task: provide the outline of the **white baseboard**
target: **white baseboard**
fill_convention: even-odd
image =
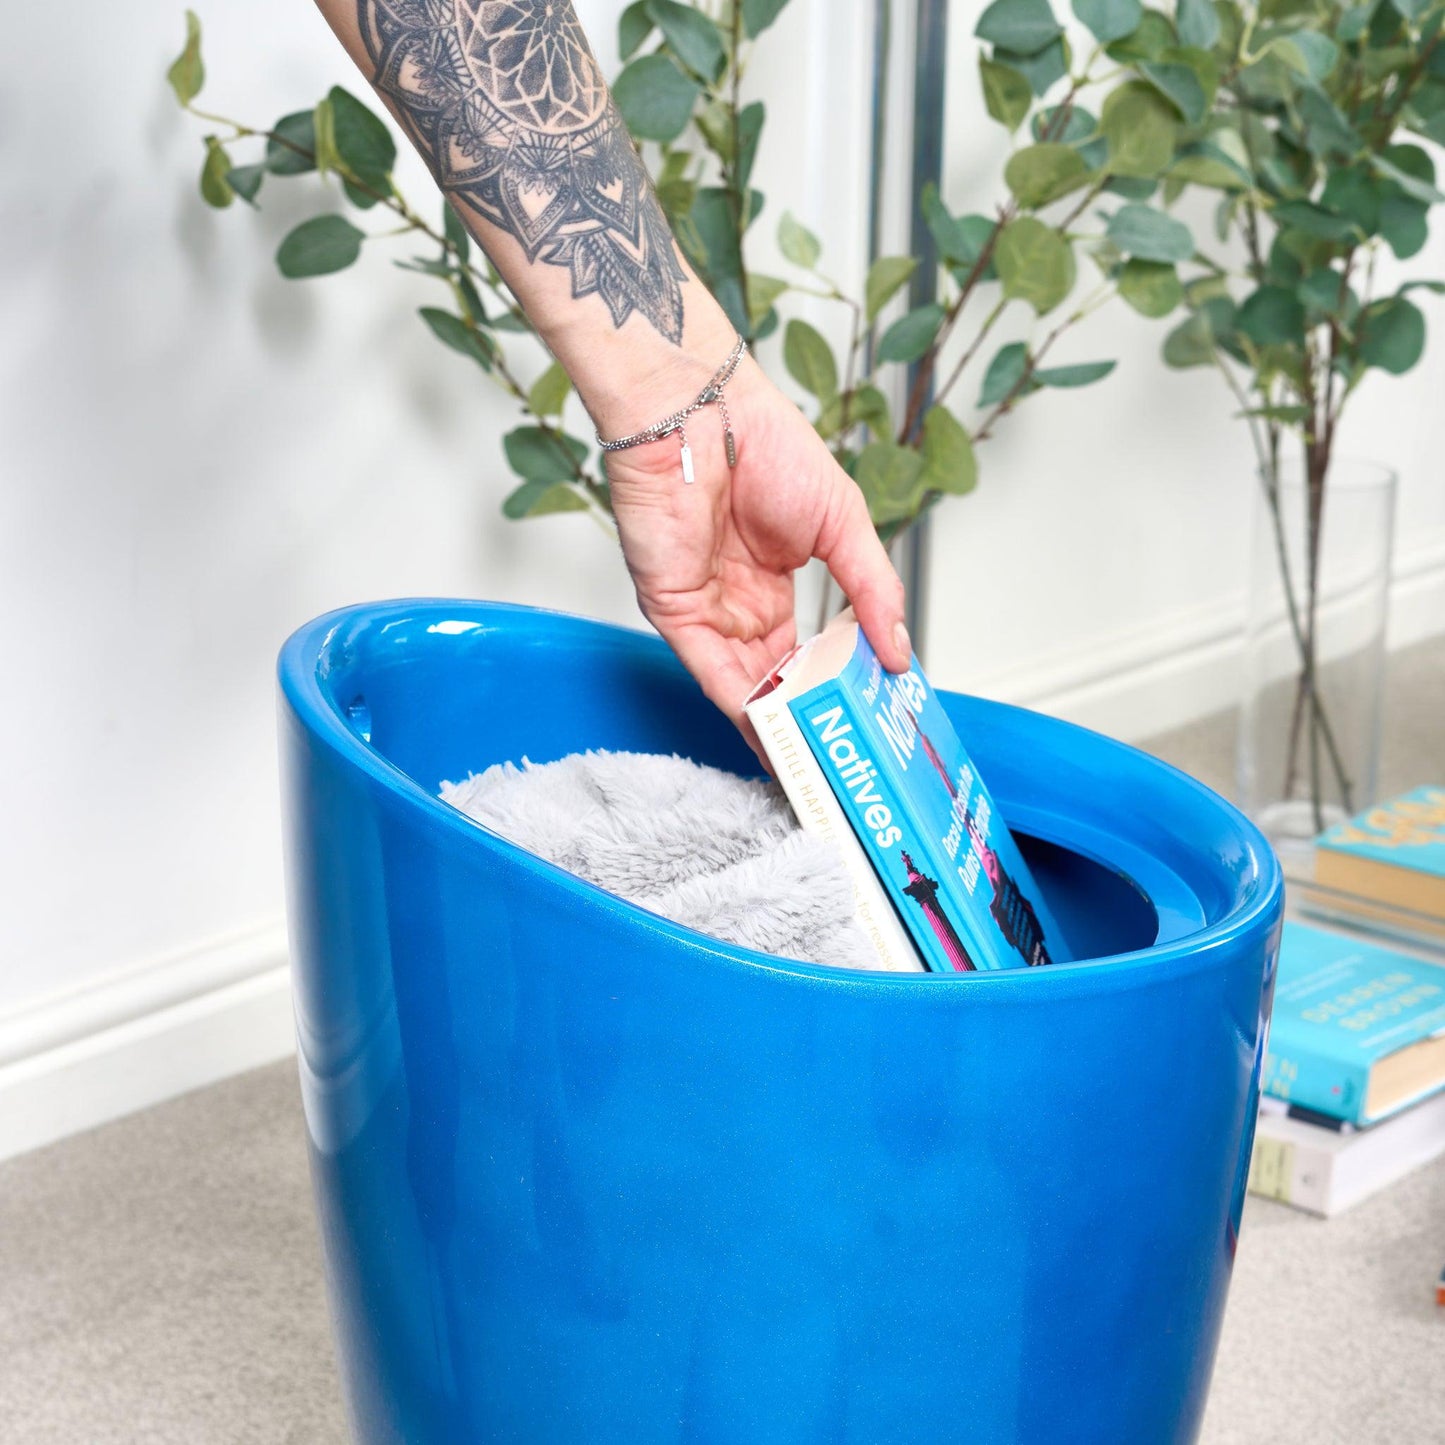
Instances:
[[[1246,599],[1239,593],[1203,607],[1180,610],[1091,642],[1086,650],[1045,654],[1013,668],[968,681],[968,691],[1043,711],[1131,742],[1150,737],[1235,705],[1239,698]],[[1399,553],[1391,588],[1388,644],[1394,650],[1445,632],[1445,534],[1436,534]]]
[[[0,1017],[0,1160],[25,1152],[292,1054],[295,1044],[285,937],[280,928],[269,927],[104,977],[93,984],[32,1003]]]

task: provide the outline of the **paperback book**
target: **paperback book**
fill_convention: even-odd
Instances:
[[[1072,957],[1067,941],[916,659],[906,675],[886,673],[850,611],[840,616],[752,699],[785,704],[930,972],[951,972],[1043,965]]]
[[[766,752],[776,777],[802,827],[830,841],[839,852],[852,884],[855,919],[873,946],[880,968],[890,971],[921,972],[924,964],[855,834],[841,804],[778,689],[811,646],[796,648],[753,693],[744,708]]]
[[[1445,1153],[1445,1092],[1366,1129],[1346,1125],[1330,1127],[1294,1116],[1296,1112],[1277,1100],[1263,1098],[1253,1144],[1248,1190],[1327,1218],[1341,1212]]]
[[[1403,952],[1370,944],[1340,933],[1293,921],[1284,924],[1263,1088],[1272,1096],[1359,1126],[1383,1119],[1445,1087],[1445,966]]]
[[[1295,893],[1304,908],[1330,916],[1344,916],[1365,926],[1428,940],[1445,939],[1445,787],[1422,785],[1327,830],[1316,841],[1313,878],[1296,881]]]

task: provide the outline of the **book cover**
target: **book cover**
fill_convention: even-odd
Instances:
[[[1445,1097],[1444,1093],[1366,1129],[1325,1127],[1271,1108],[1271,1101],[1263,1100],[1254,1138],[1249,1175],[1249,1192],[1328,1218],[1356,1204],[1445,1153]]]
[[[847,817],[785,701],[780,700],[776,690],[805,649],[797,649],[753,692],[744,709],[766,752],[777,778],[802,827],[823,837],[837,848],[852,883],[856,919],[877,952],[879,967],[891,971],[921,971],[925,963],[901,923]]]
[[[1373,1123],[1445,1086],[1445,967],[1398,951],[1362,942],[1343,934],[1292,921],[1284,924],[1263,1088],[1272,1096],[1357,1124]]]
[[[823,635],[788,705],[843,804],[905,922],[935,972],[1045,965],[1072,957],[1063,931],[1049,910],[1003,820],[915,658],[909,672],[896,676],[885,672],[850,612],[843,614]]]
[[[1445,786],[1421,786],[1326,830],[1316,841],[1315,882],[1321,888],[1351,894],[1374,903],[1445,922]]]

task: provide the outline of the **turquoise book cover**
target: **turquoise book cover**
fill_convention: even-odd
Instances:
[[[1046,965],[1072,958],[1064,932],[1052,915],[1008,829],[915,658],[909,672],[896,676],[885,671],[859,628],[852,656],[836,678],[792,699],[790,706],[821,765],[833,781],[899,910],[930,961],[941,951],[957,970]],[[857,796],[862,790],[877,793],[876,807],[889,813],[888,826],[878,826],[883,812],[870,813]]]
[[[1445,1086],[1445,966],[1339,933],[1292,921],[1284,924],[1263,1085],[1268,1094],[1358,1125],[1373,1123]]]
[[[1378,906],[1401,908],[1445,921],[1445,787],[1421,786],[1369,809],[1325,831],[1317,840],[1314,881],[1319,885],[1352,895]]]

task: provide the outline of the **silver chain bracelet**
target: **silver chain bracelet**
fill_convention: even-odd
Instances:
[[[736,444],[723,390],[733,376],[749,348],[746,341],[740,334],[732,351],[701,393],[692,403],[642,431],[611,441],[606,440],[597,432],[597,443],[604,453],[616,452],[663,439],[675,433],[681,437],[681,460],[685,484],[691,484],[696,480],[692,453],[685,430],[686,419],[708,405],[716,404],[722,421],[727,462],[731,469],[737,465]]]

